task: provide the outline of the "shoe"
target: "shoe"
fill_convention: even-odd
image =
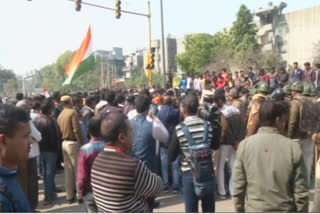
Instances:
[[[61,188],[55,187],[54,193],[55,192],[56,193],[60,193],[64,192]]]
[[[154,210],[155,208],[159,208],[160,206],[160,202],[156,201],[154,201],[153,206]]]
[[[82,204],[83,203],[83,199],[81,198],[76,199],[78,200],[78,204]]]
[[[44,203],[45,207],[46,205],[50,205],[54,202],[51,200],[45,200]]]
[[[169,188],[168,187],[164,187],[163,191],[164,193],[168,193],[169,192]]]
[[[178,189],[180,188],[173,188],[173,194],[178,194],[180,190]]]
[[[217,192],[216,194],[219,198],[224,200],[227,199],[227,195],[222,195]]]
[[[74,198],[67,200],[67,204],[71,204],[75,202],[75,198]]]
[[[54,196],[53,199],[45,199],[44,201],[44,205],[49,205],[53,204],[55,200],[57,200],[56,196],[55,198]]]

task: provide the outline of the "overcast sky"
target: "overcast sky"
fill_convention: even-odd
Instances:
[[[53,62],[66,50],[76,50],[81,43],[90,24],[92,29],[93,49],[110,49],[114,47],[122,47],[125,54],[129,54],[137,49],[146,47],[148,37],[147,18],[134,15],[122,14],[120,21],[114,18],[114,12],[83,5],[81,12],[75,12],[74,3],[67,0],[0,0],[0,65],[6,68],[13,69],[18,75],[34,69],[38,69]],[[235,16],[241,4],[246,4],[252,10],[267,6],[269,1],[262,0],[163,0],[164,5],[165,35],[170,34],[178,38],[188,33],[196,33],[201,32],[213,34],[225,27],[230,27],[235,20]],[[152,16],[152,39],[159,39],[161,35],[160,14],[160,0],[151,0]],[[287,0],[288,7],[283,12],[288,12],[320,5],[319,0]],[[147,13],[147,0],[122,0],[122,9],[143,13]],[[114,7],[114,0],[82,0],[88,2]],[[281,1],[275,1],[275,5]]]

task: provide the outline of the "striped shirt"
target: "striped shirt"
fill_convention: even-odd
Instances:
[[[93,165],[91,173],[91,183],[95,200],[98,207],[99,212],[116,212],[120,213],[129,212],[150,212],[151,210],[147,203],[146,199],[150,198],[154,198],[159,195],[162,190],[162,185],[161,178],[152,172],[144,165],[142,161],[135,159],[120,151],[118,147],[111,146],[107,146],[97,157]]]
[[[176,126],[175,131],[173,135],[172,141],[169,147],[169,161],[171,158],[171,161],[175,159],[175,158],[179,153],[180,157],[180,163],[182,172],[187,172],[185,171],[191,170],[190,165],[190,154],[189,145],[185,136],[182,130],[182,128],[180,124]],[[201,119],[196,116],[190,116],[186,118],[183,122],[189,129],[189,131],[196,144],[198,144],[202,142],[204,134],[204,120]],[[210,122],[206,121],[208,122],[208,142],[212,144],[213,138],[213,133],[212,128]]]

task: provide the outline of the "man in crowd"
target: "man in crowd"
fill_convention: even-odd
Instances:
[[[144,161],[146,166],[152,171],[156,172],[154,160],[155,154],[155,139],[167,145],[168,141],[168,132],[165,127],[159,127],[156,122],[158,121],[161,123],[158,118],[154,115],[150,113],[151,119],[154,121],[150,122],[147,119],[151,102],[151,98],[143,93],[135,99],[136,110],[138,115],[136,116],[130,121],[133,129],[134,138],[133,149],[134,156],[138,159]]]
[[[280,87],[284,87],[284,85],[288,82],[289,78],[289,74],[288,73],[284,67],[281,67],[280,70],[279,77],[279,81]]]
[[[164,186],[164,191],[167,192],[169,191],[169,167],[171,164],[171,169],[173,181],[173,192],[177,194],[180,188],[179,179],[179,170],[180,172],[179,165],[179,158],[178,158],[173,162],[172,163],[168,161],[168,145],[160,142],[161,169],[163,182]],[[164,105],[160,111],[158,112],[157,116],[159,119],[167,129],[168,130],[169,138],[168,142],[170,143],[175,127],[179,122],[180,118],[179,110],[174,108],[172,105],[171,98],[170,96],[165,96],[164,99]]]
[[[267,96],[270,90],[269,85],[266,83],[262,81],[259,85],[258,90],[259,93],[254,95],[253,96],[250,104],[251,108],[249,113],[247,125],[247,136],[250,136],[256,133],[258,129],[259,123],[259,110],[262,103],[268,98]]]
[[[305,68],[304,75],[304,82],[309,83],[310,83],[310,84],[315,82],[316,78],[316,74],[311,68],[311,66],[309,62],[305,62],[307,63],[304,63]]]
[[[55,189],[55,182],[57,155],[58,149],[58,145],[61,144],[61,135],[55,120],[51,116],[53,112],[54,108],[54,103],[50,100],[47,99],[42,103],[40,108],[42,113],[36,124],[36,126],[42,135],[42,139],[39,144],[40,146],[40,153],[41,163],[43,171],[44,189],[44,193],[45,197],[44,200],[44,204],[47,205],[52,204],[56,198]]]
[[[94,108],[96,104],[95,101],[95,97],[93,96],[89,96],[85,98],[85,105],[82,107],[81,112],[84,124],[85,124],[87,128],[88,126],[89,121],[94,115]]]
[[[311,169],[313,153],[313,146],[314,146],[309,133],[311,127],[301,126],[307,120],[313,120],[313,118],[306,118],[307,113],[305,108],[302,107],[309,103],[310,103],[308,99],[302,95],[304,88],[303,84],[300,82],[296,82],[292,87],[292,93],[293,97],[290,106],[290,114],[288,124],[288,137],[292,139],[296,142],[300,144],[303,151],[303,155],[307,171],[306,172],[307,182],[308,186],[310,185],[311,173]]]
[[[18,165],[21,166],[21,172],[18,177],[20,183],[34,212],[38,204],[38,176],[37,163],[37,159],[40,154],[39,142],[40,142],[42,138],[40,133],[37,129],[31,119],[29,122],[31,130],[32,145],[29,154],[29,158],[27,162],[28,163],[22,163]],[[31,104],[29,100],[25,99],[26,100],[21,100],[15,105],[19,108],[23,109],[30,117]]]
[[[187,89],[187,80],[185,74],[182,74],[182,78],[180,82],[180,88],[181,90],[186,91]]]
[[[126,116],[121,113],[115,112],[111,112],[104,117],[101,127],[101,134],[103,139],[107,145],[101,153],[97,157],[94,162],[92,167],[91,180],[94,197],[96,201],[99,212],[115,212],[119,213],[134,212],[152,212],[152,207],[150,207],[149,199],[154,199],[159,195],[162,189],[162,185],[161,178],[154,173],[140,160],[133,158],[128,155],[128,152],[132,150],[132,142],[134,138],[132,129],[129,121]]]
[[[16,108],[15,106],[6,104],[0,104],[0,184],[2,188],[0,190],[0,212],[31,212],[33,211],[27,200],[25,195],[17,180],[18,163],[25,162],[27,161],[30,148],[32,142],[30,137],[31,131],[29,123],[30,117],[24,110]]]
[[[98,115],[96,115],[96,117],[100,117],[101,119],[107,114],[110,112],[115,112],[120,111],[115,100],[116,95],[114,91],[109,90],[104,93],[104,96],[107,102],[104,106],[99,108]]]
[[[172,139],[169,147],[169,151],[168,158],[170,162],[175,161],[180,153],[180,162],[182,174],[183,186],[183,193],[185,208],[185,212],[198,212],[198,201],[201,200],[202,202],[202,212],[214,212],[215,208],[215,202],[214,191],[202,197],[197,196],[194,189],[193,177],[190,166],[191,162],[190,156],[190,152],[187,139],[182,130],[181,123],[175,129],[173,133]],[[183,123],[189,130],[193,140],[197,144],[201,144],[205,130],[204,121],[197,117],[197,113],[199,105],[198,97],[193,94],[187,94],[182,101],[180,110],[183,115],[184,119]],[[208,132],[208,137],[207,141],[213,144],[212,131],[211,125],[209,125]]]
[[[269,77],[270,87],[272,91],[278,87],[279,83],[278,84],[279,79],[279,75],[278,72],[277,72],[275,67],[272,67],[270,73]]]
[[[229,75],[226,68],[223,68],[222,71],[222,77],[224,81],[223,83],[224,87],[227,86],[228,86],[229,80]]]
[[[24,99],[24,95],[22,93],[18,93],[17,92],[16,97],[17,102],[18,102]]]
[[[78,154],[80,146],[83,145],[83,140],[81,132],[80,123],[79,117],[77,111],[73,109],[73,105],[72,100],[70,96],[61,96],[61,102],[63,106],[63,110],[59,116],[57,121],[60,130],[62,134],[62,141],[63,139],[62,147],[64,162],[65,185],[67,202],[70,204],[74,202],[76,198],[76,178],[77,166]]]
[[[305,169],[302,152],[298,144],[279,134],[285,125],[289,107],[283,104],[267,101],[263,103],[259,112],[260,124],[260,128],[257,134],[245,139],[240,144],[237,153],[237,158],[234,166],[233,177],[233,200],[237,212],[308,212],[308,191],[304,174]]]
[[[218,89],[215,94],[215,102],[220,110],[222,114],[221,123],[222,132],[221,133],[219,153],[219,158],[217,170],[218,170],[218,194],[221,198],[225,199],[227,195],[225,184],[225,164],[227,160],[231,170],[233,169],[234,162],[236,157],[236,151],[237,147],[240,142],[245,136],[245,127],[243,119],[241,118],[239,110],[235,108],[232,104],[226,104],[226,98],[224,92]],[[232,189],[231,180],[230,178],[228,188],[229,186],[229,194],[232,195]]]
[[[270,82],[270,78],[269,75],[266,74],[264,69],[259,69],[259,79],[262,83],[262,81],[268,84],[268,86]]]
[[[195,80],[194,78],[194,89],[198,91],[201,91],[202,90],[201,85],[201,79],[197,73]]]
[[[246,119],[246,108],[244,103],[239,99],[239,95],[238,88],[232,88],[228,93],[226,90],[226,96],[228,103],[233,105],[235,108],[239,110],[242,120],[245,121]]]
[[[57,119],[60,114],[61,113],[63,109],[61,105],[60,98],[61,100],[61,96],[59,91],[57,91],[53,93],[52,97],[55,104],[54,114],[53,112],[53,114],[55,119]]]
[[[147,168],[151,170],[152,172],[156,172],[157,170],[155,158],[156,154],[156,140],[165,144],[169,143],[168,142],[168,132],[161,122],[156,116],[155,114],[149,114],[153,122],[148,122],[147,117],[149,112],[151,101],[151,97],[144,93],[142,93],[135,99],[135,103],[137,114],[134,118],[130,120],[133,131],[134,142],[133,145],[133,153],[136,158],[144,162]],[[157,206],[153,199],[148,199],[150,207]]]
[[[299,68],[298,63],[299,62],[294,62],[293,65],[294,69],[292,73],[292,79],[295,81],[303,81],[304,79],[304,72]]]
[[[99,118],[94,118],[94,117],[88,120],[88,126],[89,134],[91,138],[89,143],[81,147],[79,154],[78,162],[77,181],[77,186],[79,194],[84,201],[84,204],[86,208],[87,212],[94,213],[98,212],[98,210],[92,193],[91,180],[91,170],[93,163],[97,156],[104,148],[105,144],[101,137],[100,131],[101,121]]]
[[[84,144],[88,143],[89,139],[88,140],[88,135],[87,128],[83,120],[82,113],[81,115],[81,110],[83,106],[83,101],[80,95],[78,94],[74,94],[72,97],[73,108],[75,109],[78,115],[81,131],[83,141],[83,145]]]

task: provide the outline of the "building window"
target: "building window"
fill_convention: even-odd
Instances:
[[[265,19],[265,23],[268,24],[272,24],[273,22],[273,15],[271,14],[267,14]]]

